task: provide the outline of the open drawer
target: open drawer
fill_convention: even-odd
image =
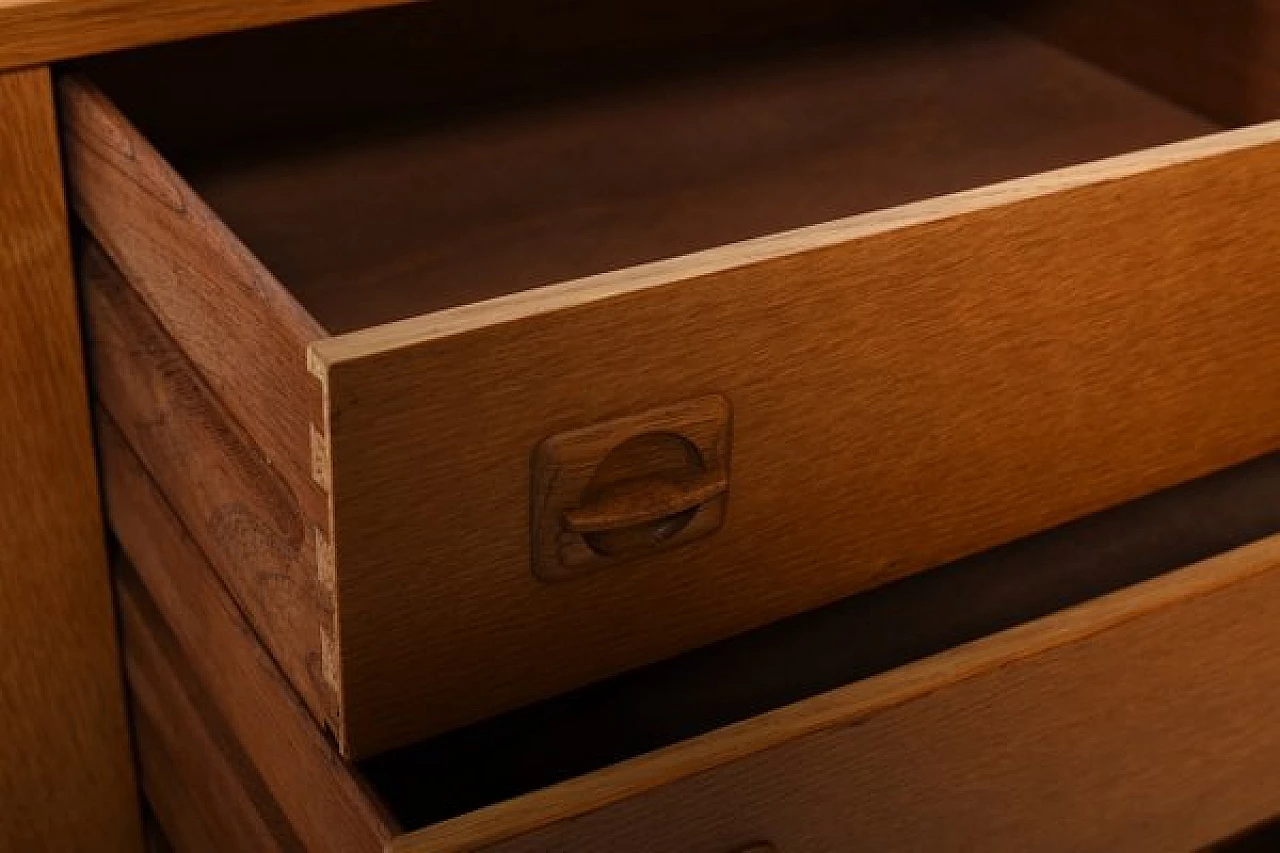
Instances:
[[[847,850],[1190,850],[1280,814],[1280,735],[1273,717],[1280,698],[1280,540],[1273,536],[1180,569],[1178,562],[1280,527],[1280,458],[1267,458],[1004,548],[970,565],[944,568],[531,708],[350,766],[335,755],[110,420],[101,427],[107,505],[132,568],[121,559],[119,587],[144,789],[178,849],[359,851],[677,851],[687,853],[841,853]]]
[[[153,49],[99,60],[62,84],[74,207],[228,419],[227,463],[255,470],[253,500],[210,492],[201,465],[175,466],[162,489],[215,503],[212,558],[219,573],[256,592],[241,599],[256,630],[348,755],[362,756],[407,743],[750,629],[1280,447],[1280,365],[1279,124],[1227,129],[1280,114],[1263,83],[1280,66],[1238,44],[1240,15],[1269,4],[1188,3],[1167,10],[1149,2],[1016,3],[1024,29],[975,14],[975,4],[625,2],[604,7],[439,0],[423,6]],[[176,441],[156,419],[128,434],[149,466],[148,442]],[[1133,41],[1153,47],[1114,59],[1112,46]],[[1195,69],[1194,93],[1174,71]]]

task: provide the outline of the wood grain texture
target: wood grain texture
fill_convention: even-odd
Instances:
[[[1211,0],[1038,0],[1026,2],[1003,1],[1004,13],[1030,31],[1085,58],[1105,66],[1217,120],[1231,124],[1251,123],[1280,118],[1280,4],[1272,0],[1244,0],[1228,3]]]
[[[343,763],[271,659],[195,542],[191,539],[113,422],[108,417],[99,417],[99,438],[108,511],[111,524],[155,607],[174,634],[176,646],[209,697],[208,704],[220,715],[307,850],[357,853],[380,850],[391,835],[390,824]]]
[[[346,722],[355,755],[380,750],[898,578],[1265,452],[1280,444],[1280,400],[1265,392],[1280,351],[1272,198],[1280,189],[1278,127],[1272,124],[427,316],[314,344],[316,370],[327,376]],[[528,469],[531,451],[548,435],[712,392],[726,395],[734,409],[733,495],[722,530],[707,540],[569,584],[541,586],[528,571]],[[513,648],[533,648],[555,668],[519,667],[494,680],[491,668]]]
[[[603,838],[619,853],[666,849],[714,852],[765,839],[787,853],[848,851],[851,838],[868,849],[1099,850],[1184,850],[1225,837],[1280,810],[1280,736],[1270,722],[1280,694],[1280,539],[1273,538],[1049,617],[659,752],[397,839],[392,849],[416,853],[484,849],[508,853],[595,850]]]
[[[284,819],[254,769],[192,678],[181,670],[180,657],[174,653],[172,639],[155,620],[143,615],[154,611],[128,566],[120,567],[116,588],[124,631],[124,649],[142,787],[150,807],[167,831],[167,837],[182,851],[243,851],[247,853],[300,853],[304,849]]]
[[[337,694],[323,673],[322,632],[331,630],[334,607],[332,588],[320,582],[317,567],[317,527],[327,526],[327,517],[309,518],[299,498],[217,400],[170,337],[97,246],[90,242],[80,258],[84,305],[95,394],[166,493],[171,504],[250,619],[265,646],[290,679],[318,721],[337,727]]]
[[[977,555],[823,607],[465,728],[360,762],[360,770],[405,830],[422,828],[656,751],[729,725],[884,673],[1263,539],[1280,531],[1280,452]]]
[[[0,448],[0,624],[0,748],[0,850],[89,850],[134,851],[141,847],[140,815],[135,795],[94,468],[51,88],[47,69],[0,74],[0,421],[4,423]]]
[[[1280,539],[1273,538],[1052,616],[684,743],[391,841],[393,849],[410,851],[513,850],[675,850],[736,850],[769,839],[787,853],[846,850],[849,837],[869,838],[877,849],[930,849],[940,842],[981,844],[983,849],[1168,849],[1228,835],[1278,809],[1272,777],[1280,745],[1267,723],[1280,686],[1280,655],[1275,654],[1280,578]],[[249,630],[213,630],[234,623],[235,610],[224,593],[223,604],[196,604],[207,616],[199,631],[208,646],[223,649],[222,665],[241,654],[224,639]],[[135,460],[129,486],[152,510],[133,514],[164,541],[177,527]],[[304,799],[320,782],[347,773],[338,762],[318,777],[309,751],[294,743],[293,771],[312,785],[293,787]],[[290,695],[279,678],[254,706],[268,716]],[[334,811],[313,806],[308,820],[323,828],[341,820]],[[212,672],[197,652],[176,653],[202,678]],[[157,622],[151,608],[126,606],[126,619]],[[126,584],[126,601],[146,600],[139,587]],[[231,813],[220,802],[209,803],[216,821]],[[191,578],[213,578],[207,568],[198,568]],[[189,562],[168,561],[165,574]],[[121,443],[107,428],[106,444]]]
[[[108,101],[89,84],[69,77],[61,85],[71,197],[77,213],[170,335],[181,342],[182,349],[223,404],[293,490],[309,517],[326,518],[327,502],[311,477],[310,428],[320,413],[320,391],[307,375],[303,347],[325,333]]]
[[[1127,82],[1009,28],[970,19],[934,21],[919,12],[917,18],[831,46],[822,45],[619,84],[597,91],[510,108],[501,104],[444,120],[408,107],[399,121],[369,126],[352,122],[343,136],[297,133],[212,153],[185,174],[193,187],[329,331],[341,332],[930,197],[1213,132],[1219,127]],[[164,77],[169,67],[160,61],[151,70]],[[403,75],[413,79],[416,65],[407,63]]]
[[[317,16],[394,5],[408,0],[259,0],[250,4],[231,0],[34,0],[3,0],[0,4],[0,69],[31,65],[165,41],[173,41],[211,33],[240,30]]]

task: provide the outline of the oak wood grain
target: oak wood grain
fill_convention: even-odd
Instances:
[[[1266,452],[1280,445],[1280,400],[1264,392],[1280,350],[1271,198],[1280,190],[1280,126],[1268,125],[543,289],[316,342],[315,368],[327,380],[346,719],[355,754],[377,751],[922,570]],[[552,588],[528,573],[528,468],[531,451],[547,436],[712,392],[727,396],[734,410],[733,497],[719,533],[683,548]],[[533,648],[555,668],[522,667],[495,681],[490,666],[512,648]],[[430,681],[401,676],[427,670]]]
[[[324,519],[328,504],[311,477],[310,426],[317,421],[321,404],[318,386],[308,379],[301,348],[325,333],[104,96],[84,81],[69,77],[61,82],[67,161],[73,205],[86,225],[170,335],[181,342],[184,352],[226,408],[291,487],[308,515]]]
[[[1280,539],[1273,538],[1058,614],[679,745],[395,840],[392,849],[417,853],[478,849],[512,853],[591,850],[605,837],[611,850],[732,850],[751,839],[766,839],[787,853],[833,853],[847,850],[851,837],[876,850],[936,849],[940,845],[998,850],[1184,850],[1225,837],[1280,810],[1276,768],[1280,739],[1270,721],[1280,694]]]
[[[143,616],[150,604],[129,567],[121,562],[115,587],[120,605],[125,658],[142,787],[149,806],[165,828],[168,838],[182,851],[244,851],[248,853],[300,853],[304,849],[270,797],[252,765],[211,708],[209,702],[174,653],[172,640],[157,619]]]
[[[1251,543],[1280,531],[1280,452],[974,556],[684,654],[462,729],[362,761],[360,768],[401,825],[410,830],[428,826],[703,735],[724,726],[878,675]]]
[[[252,622],[268,651],[284,670],[318,721],[337,726],[336,692],[323,673],[322,632],[331,630],[334,606],[332,589],[320,581],[317,569],[317,528],[328,523],[326,518],[308,518],[302,502],[223,407],[146,306],[91,240],[80,258],[83,298],[95,395],[145,463],[173,507]]]
[[[0,804],[0,850],[85,850],[134,851],[141,847],[140,817],[135,795],[94,468],[51,86],[47,68],[0,74],[0,423],[0,435],[0,666]]]
[[[266,651],[195,542],[190,537],[109,416],[97,418],[108,518],[150,599],[171,630],[182,658],[209,697],[208,704],[219,714],[307,850],[352,853],[379,851],[392,834],[391,824],[343,762]]]

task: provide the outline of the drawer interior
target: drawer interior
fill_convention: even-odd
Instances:
[[[96,61],[90,73],[328,332],[338,333],[1210,133],[1224,124],[1163,94],[1005,22],[978,4],[836,2],[704,4],[627,0],[602,11],[564,0],[523,9],[515,2],[438,0],[430,4],[140,51]]]
[[[1219,473],[737,637],[493,719],[363,761],[358,767],[404,830],[420,829],[620,762],[887,671],[1211,557],[1280,531],[1280,454],[1274,454]]]

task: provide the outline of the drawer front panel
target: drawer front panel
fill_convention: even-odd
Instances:
[[[313,344],[313,366],[327,384],[346,725],[356,753],[377,751],[892,580],[1253,456],[1280,445],[1280,397],[1269,392],[1280,357],[1280,267],[1272,199],[1280,197],[1280,127],[1264,126],[437,314]],[[543,583],[531,569],[531,458],[548,437],[708,395],[722,395],[732,408],[732,456],[727,506],[721,529],[690,544],[560,583]],[[512,666],[511,649],[529,650]]]
[[[1099,851],[1196,849],[1280,812],[1280,739],[1273,722],[1280,680],[1280,539],[1273,539],[677,747],[400,840],[400,851],[473,850],[498,827],[556,821],[524,838],[486,848],[503,853],[594,850],[603,843],[621,853],[657,850],[727,853],[752,840],[768,841],[781,853],[841,853],[850,849],[893,850],[950,849]],[[599,810],[580,815],[588,801]]]

